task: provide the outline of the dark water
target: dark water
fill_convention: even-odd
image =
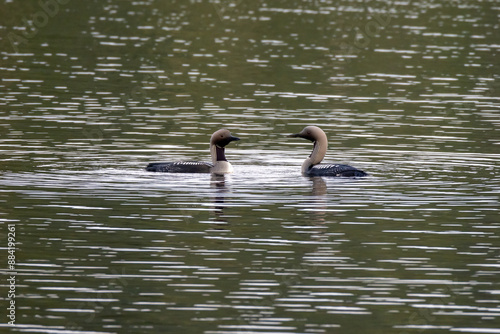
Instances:
[[[2,327],[15,332],[48,333],[500,333],[500,175],[500,92],[499,88],[500,4],[496,1],[325,1],[61,1],[3,1],[0,5],[0,183],[0,217],[2,232]],[[243,140],[229,145],[226,154],[236,170],[230,176],[149,174],[142,169],[150,161],[209,160],[208,139],[212,132],[224,126]],[[371,173],[364,179],[307,178],[300,175],[300,165],[310,151],[311,143],[286,137],[308,125],[322,126],[331,142],[326,162],[348,163]],[[8,301],[8,226],[15,226],[16,327],[8,326]]]

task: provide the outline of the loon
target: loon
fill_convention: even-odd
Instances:
[[[231,135],[230,131],[225,129],[221,129],[213,133],[210,140],[210,150],[212,161],[212,163],[195,161],[176,162],[158,163],[151,163],[146,167],[146,171],[156,172],[179,173],[233,173],[233,166],[226,160],[225,153],[225,146],[229,144],[230,142],[240,140],[239,138]]]
[[[327,149],[328,143],[327,137],[324,131],[320,128],[316,126],[307,126],[299,133],[290,135],[290,137],[298,137],[313,141],[313,151],[306,160],[302,163],[302,173],[306,176],[323,176],[346,177],[361,177],[369,175],[363,171],[349,165],[337,164],[320,164],[324,157]]]

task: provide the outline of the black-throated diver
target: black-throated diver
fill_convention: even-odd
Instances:
[[[316,126],[307,126],[299,133],[290,135],[290,137],[298,137],[313,141],[313,151],[306,160],[302,163],[302,173],[307,176],[323,176],[346,177],[358,177],[367,176],[368,174],[363,171],[349,165],[337,164],[320,164],[324,157],[328,146],[328,141],[325,132],[320,128]]]
[[[176,162],[158,163],[150,163],[146,168],[147,171],[157,172],[178,173],[233,173],[233,166],[226,160],[225,153],[225,146],[229,144],[230,142],[240,140],[239,138],[231,135],[230,131],[225,129],[221,129],[213,133],[210,140],[210,150],[212,161],[212,163],[195,161]]]

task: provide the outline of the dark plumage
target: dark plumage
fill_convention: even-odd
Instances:
[[[206,162],[190,161],[185,162],[179,162],[157,163],[151,163],[146,167],[146,171],[157,172],[180,173],[209,173],[211,168],[215,166],[210,163]]]
[[[308,169],[306,174],[309,176],[323,176],[346,177],[361,177],[369,175],[363,171],[356,168],[348,165],[338,164],[320,164],[311,167]]]

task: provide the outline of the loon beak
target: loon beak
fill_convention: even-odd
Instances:
[[[230,136],[229,138],[229,142],[234,141],[238,141],[241,139],[239,138],[234,136]]]
[[[313,137],[306,133],[301,133],[303,132],[299,133],[288,135],[288,137],[297,138],[297,137],[302,138],[308,140],[312,142],[315,142],[316,140],[317,139]]]

